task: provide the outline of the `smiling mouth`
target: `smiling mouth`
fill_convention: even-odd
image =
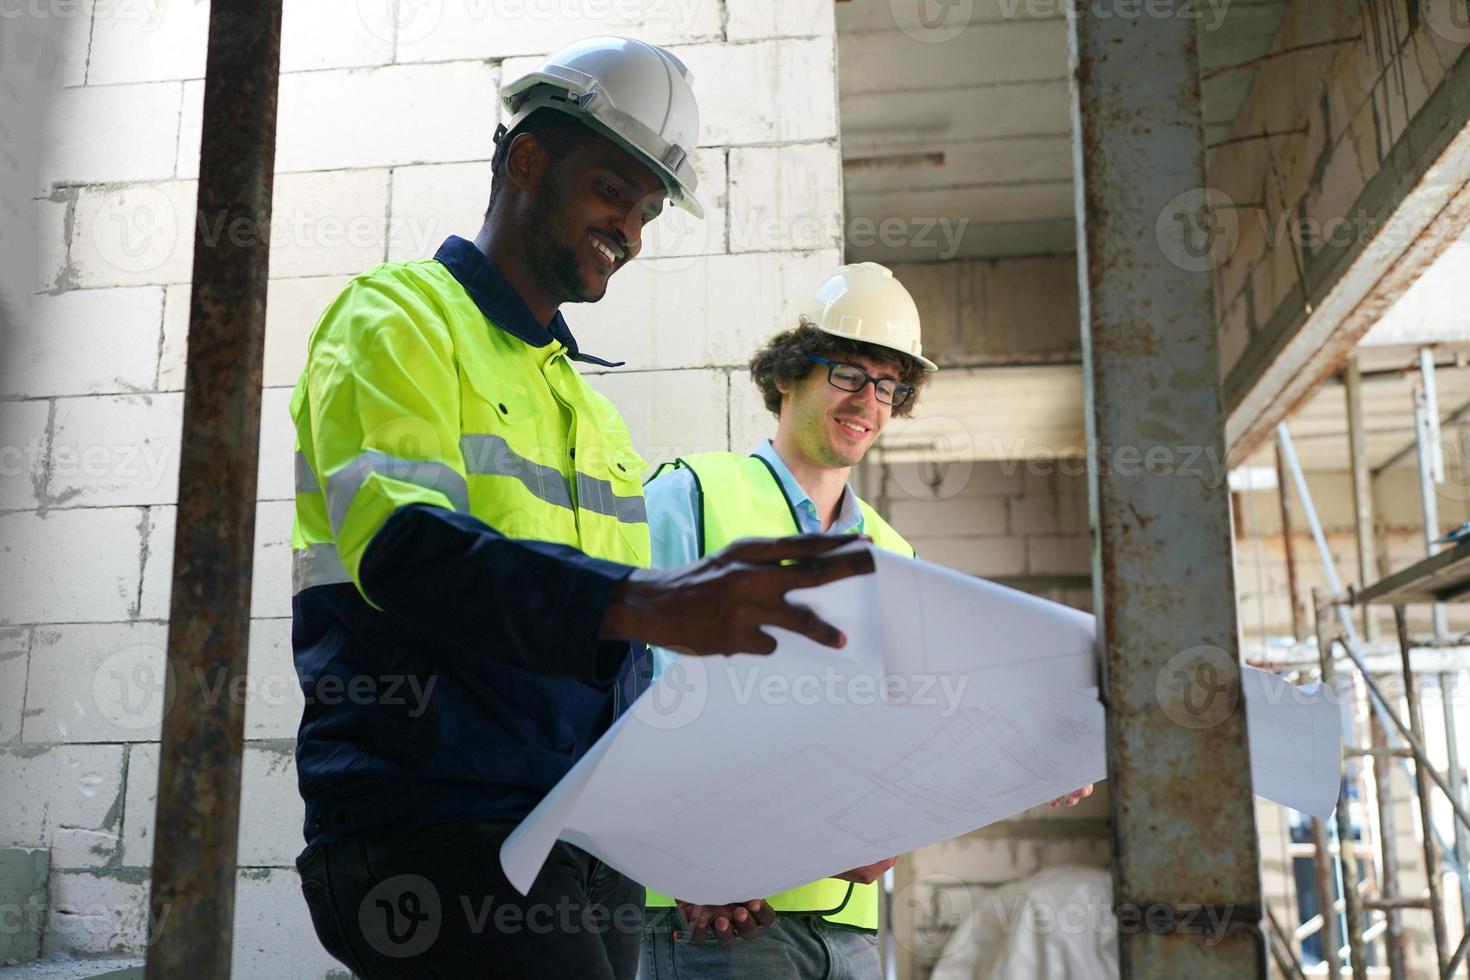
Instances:
[[[588,234],[594,249],[602,260],[605,266],[609,270],[614,267],[621,256],[621,250],[617,250],[596,236]]]
[[[848,420],[837,420],[838,425],[847,431],[857,435],[865,435],[870,431],[870,428],[859,423]]]

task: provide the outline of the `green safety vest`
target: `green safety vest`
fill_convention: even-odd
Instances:
[[[741,457],[724,451],[691,455],[660,467],[658,475],[668,469],[687,468],[694,476],[699,509],[699,555],[715,553],[736,540],[747,537],[784,537],[802,532],[802,526],[772,467],[758,456]],[[874,930],[878,928],[879,884],[860,885],[830,877],[765,898],[777,912],[815,914],[832,923]],[[880,547],[912,558],[915,550],[865,502],[859,499],[864,531]],[[650,908],[674,906],[672,899],[648,888],[645,903]]]
[[[587,383],[568,360],[566,346],[555,340],[538,349],[492,324],[443,263],[429,260],[381,265],[355,278],[324,314],[311,337],[308,362],[290,401],[297,432],[295,515],[293,528],[294,592],[315,585],[351,581],[362,591],[358,568],[367,545],[397,508],[420,502],[472,514],[506,536],[566,544],[599,558],[647,568],[652,554],[640,479],[646,464],[632,448],[626,426],[614,406]]]

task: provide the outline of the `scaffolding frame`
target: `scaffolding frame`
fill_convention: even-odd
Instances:
[[[1318,669],[1324,686],[1345,709],[1344,786],[1332,822],[1312,819],[1316,895],[1320,914],[1292,935],[1295,942],[1320,931],[1328,976],[1339,976],[1345,954],[1355,980],[1366,980],[1368,946],[1382,938],[1390,978],[1408,978],[1402,912],[1427,911],[1430,916],[1438,977],[1449,978],[1464,964],[1470,974],[1470,935],[1466,849],[1470,825],[1458,755],[1455,704],[1444,694],[1460,664],[1439,662],[1417,670],[1414,650],[1463,651],[1449,643],[1442,603],[1470,598],[1470,539],[1438,554],[1438,523],[1434,486],[1444,479],[1431,351],[1420,350],[1413,405],[1427,558],[1365,587],[1343,589],[1285,422],[1277,428],[1278,472],[1289,469],[1332,589],[1313,591]],[[1427,896],[1404,897],[1388,775],[1391,761],[1398,761],[1412,779],[1423,854]],[[1355,360],[1345,373],[1359,575],[1365,577],[1372,566],[1372,491],[1363,454],[1361,391]],[[1357,608],[1371,640],[1375,631],[1372,606],[1393,608],[1398,664],[1393,676],[1403,684],[1404,718],[1378,682],[1390,673],[1381,659],[1369,665],[1352,614]],[[1435,672],[1442,695],[1448,774],[1437,770],[1426,745],[1421,675]],[[1372,859],[1360,886],[1348,786],[1356,786],[1365,817],[1364,842]],[[1448,868],[1460,883],[1461,938],[1451,951],[1442,878]],[[1424,641],[1411,636],[1406,607],[1420,602],[1433,605],[1433,638]],[[1435,827],[1433,792],[1442,792],[1453,815],[1453,847],[1447,845]],[[1301,964],[1279,926],[1272,928],[1284,950],[1277,963],[1287,977],[1302,973]],[[1288,526],[1283,525],[1288,571],[1294,573]],[[1346,915],[1346,946],[1338,935],[1338,912]],[[1365,776],[1365,759],[1371,759],[1371,788]],[[1288,574],[1295,609],[1295,574]],[[1283,471],[1280,489],[1283,500],[1288,492]]]

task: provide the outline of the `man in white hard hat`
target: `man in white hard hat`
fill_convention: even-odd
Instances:
[[[608,363],[581,352],[558,309],[563,303],[600,300],[612,275],[639,253],[641,230],[667,200],[700,215],[690,157],[699,121],[687,71],[669,52],[639,41],[604,37],[577,42],[503,90],[508,125],[498,133],[489,209],[474,242],[451,236],[432,260],[379,265],[354,279],[318,322],[290,408],[297,427],[293,625],[294,658],[306,700],[296,751],[307,846],[297,863],[315,929],[325,949],[362,978],[445,976],[632,978],[642,934],[643,889],[577,847],[558,843],[526,897],[518,894],[501,873],[498,851],[508,833],[591,746],[632,697],[633,659],[648,641],[703,654],[772,651],[764,625],[779,625],[835,647],[844,641],[835,628],[784,599],[787,591],[871,570],[871,559],[828,555],[830,540],[746,542],[692,568],[652,573],[639,460],[616,408],[587,385],[570,362]]]
[[[918,309],[910,295],[886,267],[870,262],[842,266],[819,286],[795,328],[779,334],[753,356],[749,368],[766,406],[778,420],[775,436],[744,457],[724,452],[699,453],[663,467],[645,488],[655,567],[680,567],[743,537],[809,534],[864,534],[877,546],[911,557],[914,549],[850,487],[849,476],[894,415],[909,416],[935,364],[923,356]],[[643,977],[722,978],[881,980],[883,973],[877,949],[879,879],[898,859],[891,858],[772,896],[728,906],[694,906],[650,891],[643,959]],[[674,653],[656,649],[656,670],[679,669]],[[1091,791],[1088,787],[1058,801],[1072,805]]]

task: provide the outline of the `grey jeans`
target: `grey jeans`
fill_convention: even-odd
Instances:
[[[876,933],[830,924],[815,915],[783,914],[758,939],[738,941],[733,947],[722,947],[712,938],[698,946],[690,941],[675,909],[648,909],[638,980],[883,980]],[[674,930],[681,930],[685,936],[676,942],[673,938]]]

